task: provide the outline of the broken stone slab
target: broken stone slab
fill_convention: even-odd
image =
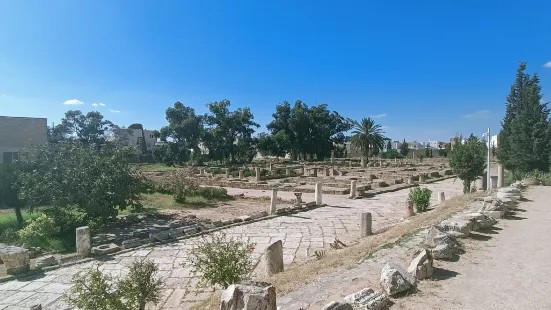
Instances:
[[[212,224],[216,227],[222,227],[223,225],[222,221],[219,220],[217,221],[212,222]]]
[[[124,249],[127,249],[137,247],[142,245],[143,243],[140,239],[134,238],[135,239],[130,239],[122,241],[122,245]]]
[[[114,253],[120,251],[120,247],[117,245],[112,243],[110,244],[106,244],[98,246],[92,248],[92,253],[96,255],[104,255]]]
[[[315,201],[311,201],[306,203],[303,205],[306,207],[312,207],[316,206],[316,202]]]
[[[36,259],[35,263],[35,267],[37,268],[41,268],[49,266],[58,265],[59,263],[57,259],[52,255],[46,255],[48,256],[43,256]]]
[[[240,283],[231,285],[222,293],[220,306],[219,310],[276,310],[276,291],[274,286],[268,283],[264,282],[245,281]]]
[[[401,266],[391,262],[389,262],[382,268],[380,282],[383,288],[388,295],[394,295],[401,292],[408,290],[411,288],[415,287],[417,283],[417,279]]]
[[[200,230],[199,226],[195,225],[193,226],[184,227],[184,231],[183,229],[184,234],[194,234],[200,232]]]
[[[496,198],[501,200],[505,199],[509,199],[515,202],[518,201],[521,197],[521,196],[516,194],[503,192],[497,192],[496,194]]]
[[[455,231],[465,235],[466,236],[468,236],[471,230],[473,230],[474,226],[476,223],[476,221],[472,221],[467,219],[452,219],[448,220],[445,220],[441,222],[438,226],[442,231]]]
[[[498,221],[494,218],[490,217],[489,216],[479,212],[475,212],[477,213],[469,213],[462,216],[465,218],[471,220],[473,219],[476,220],[478,229],[487,229],[493,227],[497,222]]]
[[[343,299],[344,303],[350,304],[352,307],[352,309],[362,309],[377,310],[384,309],[390,302],[390,301],[387,295],[381,292],[376,292],[369,288],[364,288],[362,290],[347,296]]]
[[[23,273],[30,271],[30,260],[29,251],[21,247],[13,246],[6,246],[1,248],[0,249],[0,258],[4,263],[6,270],[6,274],[11,275]]]
[[[431,278],[434,271],[432,254],[431,255],[429,250],[424,249],[415,257],[408,268],[408,272],[413,275],[419,280],[425,279],[427,278]]]
[[[336,301],[333,301],[323,307],[322,310],[353,310],[353,306],[348,303]]]
[[[456,239],[449,235],[437,235],[433,240],[435,246],[430,250],[432,255],[433,259],[442,260],[448,260],[453,258],[457,254],[460,249],[459,243],[456,240]]]

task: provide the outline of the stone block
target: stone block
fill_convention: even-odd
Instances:
[[[144,243],[139,239],[136,238],[132,239],[125,240],[122,242],[122,246],[125,250],[126,249],[137,247],[142,245]]]
[[[278,240],[266,248],[264,253],[264,257],[265,275],[269,277],[274,274],[284,271],[283,250],[283,244],[281,240]]]
[[[249,221],[253,220],[252,219],[251,216],[247,215],[245,215],[237,217],[242,221],[244,222]]]
[[[360,220],[360,238],[363,238],[371,235],[372,233],[372,217],[371,213],[367,212],[365,213],[361,213]]]
[[[151,233],[149,235],[149,240],[152,242],[158,241],[162,241],[170,239],[170,236],[168,231],[163,231],[159,232]]]
[[[471,220],[473,219],[476,220],[477,224],[476,226],[480,229],[487,229],[493,227],[497,222],[498,221],[494,218],[490,217],[489,216],[479,212],[475,212],[477,213],[471,213],[463,215],[464,218]]]
[[[415,257],[408,268],[408,272],[413,275],[419,280],[425,279],[427,278],[431,278],[434,271],[433,263],[433,259],[429,251],[429,250],[424,249]]]
[[[353,307],[349,303],[336,301],[333,301],[323,307],[322,310],[353,310]]]
[[[468,236],[471,230],[473,230],[475,221],[474,222],[470,220],[466,219],[449,219],[451,220],[446,220],[441,222],[438,226],[443,231],[455,231],[465,235],[466,236]]]
[[[106,244],[98,246],[92,248],[92,253],[96,255],[102,255],[111,254],[120,251],[120,247],[118,245],[111,243],[113,244]]]
[[[316,206],[316,202],[315,201],[311,201],[303,204],[305,205],[303,206],[308,207],[312,207]]]
[[[375,292],[369,288],[362,289],[362,290],[347,296],[343,299],[344,302],[352,305],[353,309],[361,309],[378,310],[385,309],[389,305],[390,301],[387,295],[381,292]]]
[[[133,237],[138,238],[148,238],[150,233],[150,230],[145,228],[141,228],[143,229],[138,229],[136,230],[132,233]]]
[[[184,232],[185,228],[181,227],[182,228],[177,228],[169,230],[168,229],[169,238],[176,238],[180,237],[184,235]]]
[[[195,225],[192,226],[184,227],[184,234],[194,234],[200,232],[200,230],[199,226]]]
[[[41,268],[49,266],[58,265],[59,263],[57,259],[52,255],[46,255],[48,256],[43,256],[36,259],[34,264],[36,268]]]
[[[0,247],[0,260],[4,263],[6,270],[6,274],[11,275],[23,273],[30,271],[30,260],[29,251],[21,247],[11,246]]]
[[[257,212],[251,213],[250,215],[251,219],[256,220],[254,219],[259,219],[265,217],[269,215],[268,212],[264,211],[259,211]]]
[[[91,249],[91,247],[90,228],[87,226],[83,226],[85,227],[80,227],[76,229],[76,249],[77,253],[83,257],[87,257],[90,253]]]
[[[380,282],[383,288],[387,294],[392,295],[408,290],[411,288],[415,287],[417,283],[417,279],[406,270],[402,267],[392,262],[389,262],[382,268]]]
[[[262,282],[247,281],[237,284],[232,284],[222,293],[220,306],[219,310],[276,310],[276,291],[274,286],[268,283]]]

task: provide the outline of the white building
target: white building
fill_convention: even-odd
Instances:
[[[435,149],[439,148],[439,144],[440,142],[436,140],[427,140],[429,141],[425,142],[425,146],[428,146],[430,148]]]
[[[157,139],[154,134],[154,131],[145,129],[144,128],[142,137],[142,130],[138,129],[123,129],[117,132],[118,137],[117,138],[123,145],[139,148],[141,148],[142,143],[145,143],[146,149],[149,151],[153,149],[156,145]],[[145,137],[145,141],[143,140]]]
[[[29,146],[40,145],[47,143],[47,118],[41,118],[17,117],[0,116],[0,163],[5,162],[11,162],[18,159],[21,153],[26,153]]]

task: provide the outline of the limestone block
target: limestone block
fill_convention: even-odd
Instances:
[[[35,267],[37,268],[41,268],[49,266],[58,265],[59,263],[57,259],[52,255],[46,255],[48,256],[43,256],[36,259],[35,263]]]
[[[87,226],[83,226],[85,227],[80,227],[76,229],[76,249],[78,254],[84,257],[88,256],[90,254],[91,248],[90,228]]]
[[[220,310],[276,310],[276,291],[274,286],[269,283],[246,281],[238,284],[233,284],[230,286],[222,293],[220,306]]]
[[[323,307],[322,310],[353,310],[353,306],[348,303],[336,301],[333,301]]]
[[[28,272],[30,268],[30,262],[29,251],[21,247],[11,246],[6,246],[1,248],[0,249],[0,258],[4,263],[6,270],[6,274],[10,275]]]
[[[497,222],[498,221],[493,218],[489,217],[489,216],[479,212],[475,212],[477,213],[471,213],[463,215],[464,218],[471,220],[471,219],[475,219],[477,223],[477,227],[480,229],[487,229],[493,227]]]
[[[392,295],[405,291],[411,288],[416,286],[417,280],[414,276],[409,273],[402,267],[392,262],[388,262],[383,268],[381,274],[380,282],[383,288],[387,294]]]
[[[494,219],[498,219],[503,218],[505,212],[499,211],[482,211],[483,214],[489,217]]]
[[[438,225],[441,230],[446,231],[455,231],[465,235],[466,236],[468,236],[471,230],[473,230],[474,223],[476,223],[476,221],[472,221],[465,219],[449,219],[451,220],[447,220],[443,221]]]
[[[390,302],[390,301],[387,295],[381,292],[375,292],[369,288],[364,288],[362,290],[347,296],[343,299],[344,303],[352,305],[352,309],[362,309],[377,310],[384,309]]]
[[[264,259],[265,271],[266,276],[269,277],[274,274],[284,271],[284,267],[282,241],[278,240],[266,248],[264,255]]]
[[[420,252],[413,260],[408,268],[408,272],[413,275],[419,280],[420,280],[432,277],[434,269],[433,264],[433,259],[430,253],[430,251],[425,249]]]
[[[514,202],[518,201],[521,197],[520,194],[511,193],[507,192],[499,192],[499,190],[496,194],[496,198],[501,200],[506,199],[512,200]]]

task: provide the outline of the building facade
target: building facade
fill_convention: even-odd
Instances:
[[[117,138],[122,144],[140,149],[141,149],[143,142],[147,150],[147,151],[151,151],[156,145],[157,139],[154,134],[154,131],[145,129],[144,128],[142,137],[142,130],[138,129],[123,129],[118,131],[117,135],[119,135]]]
[[[34,145],[41,145],[47,143],[47,118],[16,117],[0,116],[0,163],[5,162],[11,162],[14,160],[18,159],[21,154],[28,152],[28,148]]]

